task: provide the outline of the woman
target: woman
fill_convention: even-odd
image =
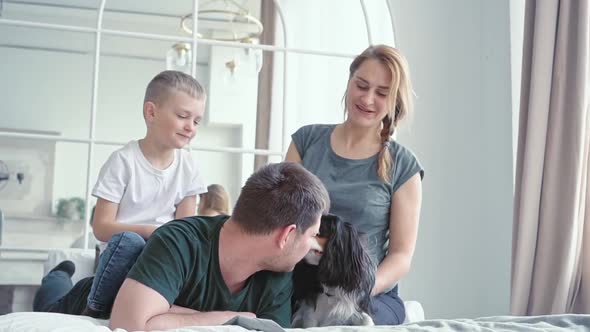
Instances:
[[[368,247],[373,258],[379,264],[373,291],[372,317],[376,325],[394,325],[403,323],[405,316],[403,301],[398,297],[397,282],[409,272],[416,241],[421,203],[421,182],[423,170],[413,153],[393,140],[392,136],[400,121],[413,111],[412,91],[407,62],[397,50],[384,44],[368,48],[353,60],[350,66],[348,83],[344,98],[347,117],[343,123],[336,125],[311,125],[302,127],[292,135],[293,140],[286,155],[286,160],[300,163],[322,180],[330,193],[331,213],[341,216],[368,236]]]
[[[223,186],[218,184],[212,184],[207,187],[207,192],[199,195],[198,215],[205,216],[216,216],[221,214],[225,215],[229,215],[229,196]]]

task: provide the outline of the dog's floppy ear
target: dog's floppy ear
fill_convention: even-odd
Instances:
[[[315,299],[315,296],[323,291],[323,289],[318,279],[317,266],[309,264],[303,261],[302,261],[295,266],[292,276],[293,280],[293,292],[291,304],[293,313],[296,311],[301,304],[301,301],[306,301],[310,303]]]
[[[323,255],[318,266],[318,274],[321,282],[327,286],[340,287],[349,292],[356,290],[372,289],[374,282],[374,273],[375,267],[362,242],[359,234],[352,224],[343,221],[340,217],[333,215],[327,215],[322,217],[322,223],[320,229],[320,235],[328,237],[328,241],[324,249]]]

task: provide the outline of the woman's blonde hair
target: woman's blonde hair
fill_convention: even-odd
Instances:
[[[390,71],[392,79],[387,98],[387,103],[389,107],[389,111],[382,121],[382,128],[380,134],[382,145],[378,158],[377,171],[379,178],[384,181],[389,181],[391,170],[393,166],[393,160],[389,148],[389,142],[399,122],[404,118],[413,112],[413,107],[412,88],[408,64],[404,56],[395,48],[385,45],[375,45],[369,47],[354,59],[349,68],[349,82],[357,70],[367,59],[376,59]]]
[[[203,200],[203,208],[208,210],[212,210],[217,212],[221,214],[229,214],[229,196],[224,187],[218,184],[212,184],[207,187],[207,192],[200,195],[200,199]]]

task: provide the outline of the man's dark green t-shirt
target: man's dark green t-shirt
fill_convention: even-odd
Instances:
[[[284,327],[290,327],[292,285],[291,273],[284,273],[265,271],[257,272],[248,279],[243,289],[234,294],[230,293],[221,275],[218,254],[219,233],[228,216],[207,217],[195,216],[169,222],[156,230],[150,237],[142,253],[127,276],[153,289],[162,295],[169,303],[200,311],[245,311],[255,313],[258,318],[272,319]],[[244,251],[244,255],[250,254]]]

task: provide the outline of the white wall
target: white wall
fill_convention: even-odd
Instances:
[[[55,150],[55,143],[50,141],[42,141],[18,138],[6,138],[0,140],[0,172],[8,174],[8,180],[0,183],[0,209],[7,215],[17,213],[23,215],[46,215],[51,211],[52,205],[51,196],[53,189]],[[21,173],[23,177],[19,182],[17,173]],[[3,232],[2,225],[0,225],[0,237]]]
[[[290,143],[290,135],[302,125],[314,123],[339,123],[344,117],[342,100],[348,76],[348,68],[352,58],[289,53],[287,57],[287,113],[286,144]],[[358,1],[321,0],[281,1],[287,24],[287,41],[290,48],[309,49],[353,55],[361,52],[368,44],[368,37],[361,5]],[[393,35],[385,1],[366,1],[367,9],[370,14],[370,25],[374,43],[392,43]],[[275,79],[276,89],[273,89],[273,111],[271,137],[278,137],[271,141],[271,149],[280,149],[279,139],[282,129],[282,53],[276,53]],[[281,23],[277,23],[277,45],[283,46],[283,31]]]
[[[510,21],[511,43],[511,81],[513,82],[512,87],[512,103],[513,115],[512,119],[513,123],[513,171],[513,178],[515,177],[516,163],[516,156],[518,141],[519,115],[520,103],[522,59],[523,51],[524,26],[525,6],[525,0],[514,0],[510,2]]]
[[[256,68],[256,54],[262,54],[252,49],[243,49],[224,47],[215,47],[211,49],[209,65],[210,71],[210,78],[209,83],[213,88],[209,90],[209,108],[214,111],[207,114],[206,118],[209,126],[213,125],[222,127],[233,126],[236,134],[240,139],[241,144],[233,145],[254,150],[255,144],[256,118],[257,114],[258,79],[258,72]],[[254,170],[254,154],[241,154],[236,156],[241,159],[241,168],[238,173],[234,171],[238,184],[243,184]],[[227,64],[231,60],[235,66],[232,73]],[[236,199],[238,191],[233,195]]]
[[[456,0],[443,2],[421,0],[417,1],[393,1],[397,20],[399,46],[409,59],[417,95],[416,115],[411,132],[400,135],[399,139],[415,150],[426,169],[423,206],[420,231],[412,272],[402,283],[402,295],[422,301],[428,317],[470,317],[507,314],[509,307],[509,285],[512,215],[512,124],[510,67],[509,1],[484,1]]]
[[[395,12],[397,31],[397,45],[409,60],[417,99],[415,119],[403,127],[397,139],[416,153],[426,170],[420,231],[412,271],[401,283],[402,298],[421,301],[428,318],[471,317],[508,314],[512,211],[512,132],[509,1],[435,0],[391,1]],[[288,135],[303,124],[338,122],[342,120],[341,100],[347,80],[349,59],[293,54],[288,57]],[[360,4],[356,1],[283,1],[289,27],[290,46],[359,54],[368,44]],[[382,32],[390,26],[382,10],[371,10],[373,34],[381,34],[375,41],[393,44],[392,36]],[[274,131],[280,125],[274,117]],[[378,1],[367,1],[371,8]]]

